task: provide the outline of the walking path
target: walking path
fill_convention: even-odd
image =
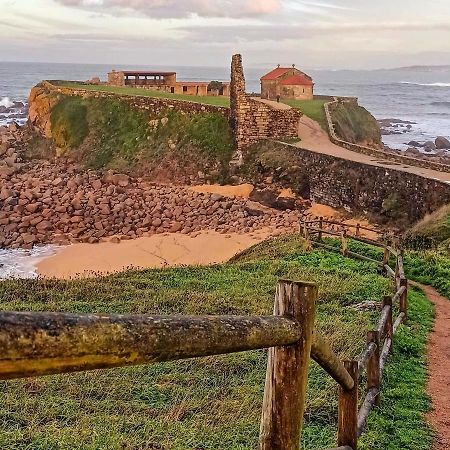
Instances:
[[[428,370],[429,376],[427,390],[432,402],[432,409],[428,415],[428,420],[437,433],[434,450],[450,450],[450,300],[440,295],[436,290],[429,286],[422,285],[411,281],[410,283],[422,289],[429,300],[435,305],[436,315],[434,327],[429,337],[428,346]]]
[[[302,139],[295,146],[316,152],[370,165],[393,169],[414,174],[428,178],[438,180],[450,184],[450,173],[440,172],[435,170],[417,167],[381,159],[371,156],[354,152],[334,144],[330,140],[327,133],[321,127],[317,122],[306,116],[302,116],[299,125],[299,137]]]

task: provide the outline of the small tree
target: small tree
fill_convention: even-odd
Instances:
[[[211,81],[208,86],[208,90],[215,91],[220,91],[223,87],[223,83],[219,81]]]

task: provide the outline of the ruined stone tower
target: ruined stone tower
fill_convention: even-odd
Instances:
[[[302,114],[299,110],[293,109],[279,109],[255,99],[246,94],[245,89],[245,79],[242,62],[242,57],[239,53],[232,56],[231,67],[230,106],[230,125],[233,131],[235,143],[236,152],[233,159],[232,164],[238,164],[242,163],[244,149],[264,138],[275,138],[294,137],[298,135],[298,126],[299,120]]]

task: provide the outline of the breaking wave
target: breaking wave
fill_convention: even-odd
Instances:
[[[10,99],[9,97],[3,97],[0,101],[0,106],[3,106],[7,108],[11,108],[14,104]]]
[[[419,86],[438,87],[450,87],[450,83],[439,82],[433,83],[428,83],[410,82],[404,81],[400,83],[402,84],[415,85]]]

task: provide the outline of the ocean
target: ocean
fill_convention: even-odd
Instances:
[[[366,107],[377,119],[393,118],[413,122],[412,127],[405,133],[384,136],[384,142],[392,148],[406,149],[408,142],[413,140],[421,142],[432,140],[441,135],[450,138],[450,68],[432,69],[417,69],[360,71],[346,70],[305,70],[314,78],[316,94],[331,95],[356,96],[362,106]],[[104,81],[110,69],[139,69],[176,70],[178,79],[187,81],[208,80],[229,80],[229,68],[160,66],[129,66],[38,63],[1,63],[0,65],[0,125],[12,120],[7,114],[1,113],[1,106],[9,106],[16,102],[25,102],[31,87],[43,79],[86,80],[98,75]],[[271,68],[247,68],[246,75],[248,92],[259,92],[259,78]]]

